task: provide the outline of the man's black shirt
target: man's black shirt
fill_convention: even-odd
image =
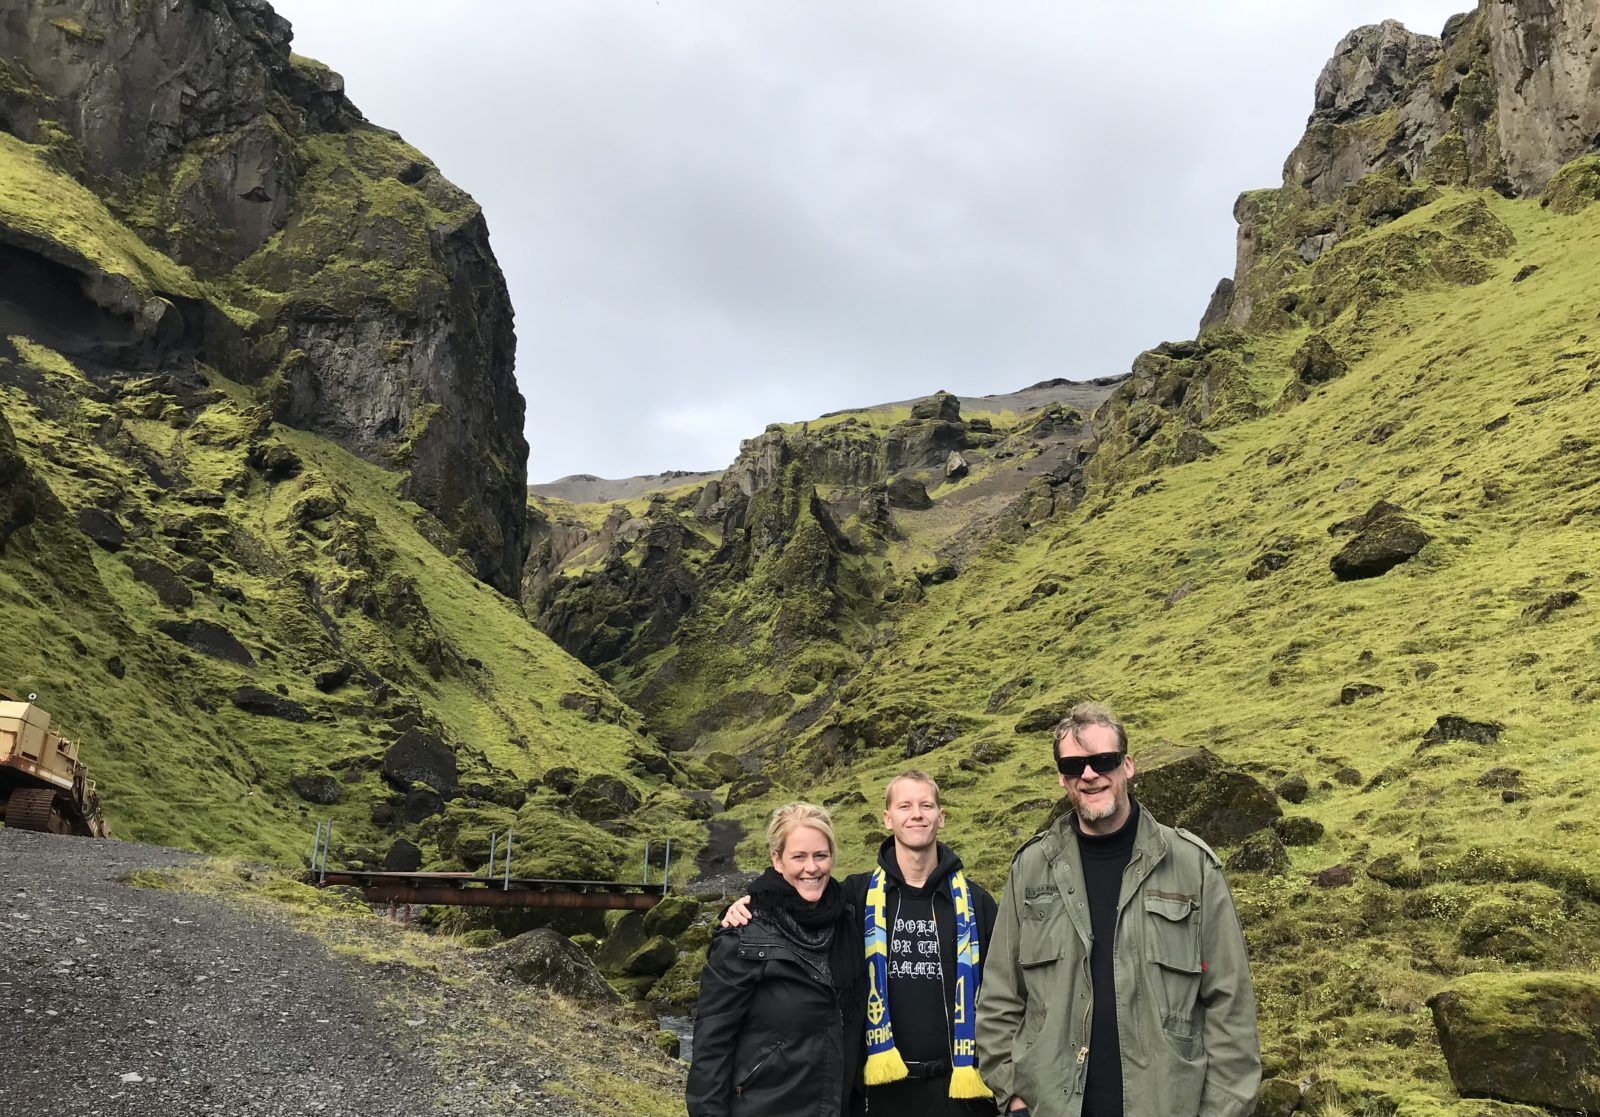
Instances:
[[[1118,1032],[1114,950],[1118,903],[1124,871],[1131,859],[1139,815],[1138,803],[1132,801],[1132,811],[1122,827],[1110,835],[1097,836],[1084,833],[1074,818],[1089,910],[1092,934],[1090,969],[1093,1004],[1082,1117],[1123,1117],[1122,1073]]]

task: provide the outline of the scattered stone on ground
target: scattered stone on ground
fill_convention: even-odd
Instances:
[[[1563,972],[1478,974],[1462,977],[1428,1000],[1452,1081],[1463,1097],[1492,1098],[1567,1112],[1600,1112],[1600,976]]]
[[[311,714],[303,705],[285,697],[253,686],[245,686],[237,689],[232,696],[232,704],[242,711],[260,716],[272,717],[293,722],[305,722],[311,720]]]
[[[1274,831],[1267,829],[1248,835],[1224,862],[1228,872],[1261,872],[1277,876],[1286,873],[1290,867],[1290,857],[1282,842]]]
[[[114,515],[99,508],[85,507],[76,513],[76,522],[79,530],[98,546],[107,551],[118,551],[125,544],[126,533],[121,523]]]
[[[255,661],[248,649],[224,626],[206,620],[158,622],[157,628],[170,638],[202,654],[244,667],[255,667]]]
[[[551,928],[543,927],[523,934],[491,950],[490,957],[524,983],[577,999],[605,1004],[622,1005],[622,998],[602,977],[589,957],[579,946]]]
[[[1325,868],[1311,875],[1311,880],[1316,886],[1327,889],[1351,886],[1354,882],[1355,876],[1354,870],[1348,865],[1342,864]]]
[[[1272,827],[1286,846],[1299,846],[1312,845],[1320,841],[1324,833],[1324,825],[1313,818],[1302,816],[1289,816],[1274,820]]]
[[[1523,615],[1536,623],[1541,623],[1550,619],[1554,614],[1577,604],[1581,599],[1580,593],[1569,590],[1562,590],[1551,594],[1540,601],[1529,606],[1524,610]]]
[[[1449,741],[1463,741],[1483,745],[1496,744],[1503,728],[1499,723],[1473,720],[1459,715],[1448,714],[1439,716],[1433,726],[1424,734],[1420,748],[1442,744]]]
[[[1367,875],[1373,879],[1397,889],[1414,889],[1420,887],[1423,881],[1421,870],[1419,866],[1405,862],[1398,854],[1386,854],[1373,860],[1366,869]]]
[[[1354,533],[1354,537],[1330,561],[1330,566],[1337,579],[1344,581],[1377,577],[1414,557],[1432,539],[1401,508],[1385,501],[1378,501],[1364,515],[1330,526],[1331,534]]]
[[[1299,774],[1294,774],[1284,778],[1275,785],[1274,792],[1280,799],[1295,804],[1303,803],[1309,793],[1309,784],[1305,777]]]
[[[1375,684],[1364,682],[1355,682],[1344,685],[1341,689],[1338,700],[1339,705],[1351,705],[1364,699],[1376,696],[1384,693],[1384,687]]]
[[[333,776],[325,773],[298,773],[291,776],[289,781],[291,789],[303,800],[320,805],[330,805],[338,803],[343,797],[343,787]]]
[[[1229,765],[1208,749],[1161,743],[1139,752],[1137,783],[1139,799],[1163,822],[1191,830],[1211,844],[1232,844],[1270,825],[1282,812],[1274,793],[1249,774]]]

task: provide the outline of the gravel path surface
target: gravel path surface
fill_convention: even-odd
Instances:
[[[736,864],[735,850],[746,834],[743,823],[731,818],[715,818],[709,822],[707,841],[696,857],[697,876],[689,882],[689,888],[698,893],[721,892],[726,895],[737,896],[743,893],[756,874],[741,871]]]
[[[449,996],[416,979],[335,954],[264,905],[236,906],[210,896],[126,886],[116,879],[134,870],[170,868],[195,859],[188,853],[132,844],[0,830],[0,1060],[0,1113],[47,1117],[183,1117],[194,1114],[348,1117],[395,1114],[579,1113],[572,1101],[539,1092],[541,1074],[518,1066],[516,1081],[475,1066],[441,1076],[429,1044],[429,1029],[453,1031]]]

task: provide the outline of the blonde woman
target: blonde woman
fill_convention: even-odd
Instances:
[[[841,1117],[860,1078],[865,986],[857,915],[830,874],[836,848],[830,816],[822,807],[793,802],[774,811],[767,833],[772,865],[751,885],[751,922],[717,931],[701,979],[687,1096],[689,1117]]]

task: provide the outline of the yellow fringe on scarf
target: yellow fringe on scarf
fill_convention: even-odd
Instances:
[[[869,1055],[865,1067],[865,1081],[868,1086],[878,1086],[901,1080],[908,1077],[908,1068],[897,1049],[891,1047],[889,1050]]]
[[[993,1093],[985,1084],[979,1072],[974,1066],[956,1067],[952,1073],[948,1094],[949,1098],[962,1099],[993,1098]]]

